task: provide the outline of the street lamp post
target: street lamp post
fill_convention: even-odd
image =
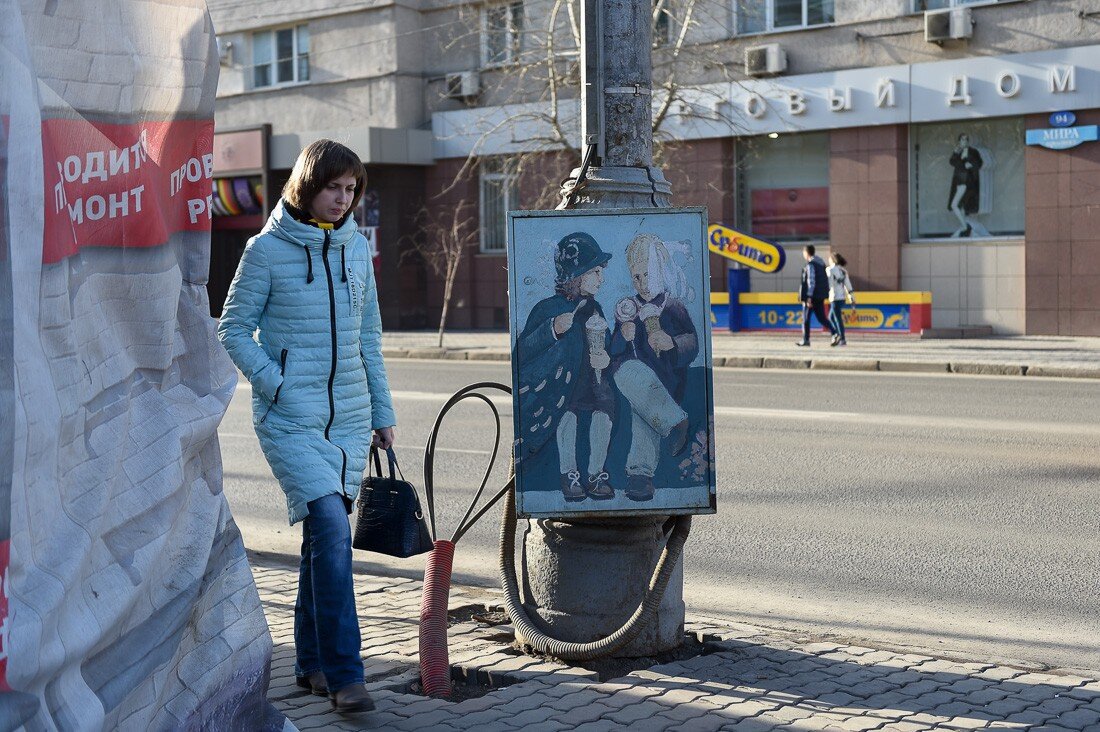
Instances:
[[[671,189],[662,172],[652,164],[651,7],[641,0],[583,0],[582,133],[585,164],[575,169],[562,187],[562,209],[591,209],[668,207]],[[644,595],[664,544],[666,516],[596,517],[561,520],[544,519],[530,522],[524,541],[523,588],[527,613],[540,618],[554,636],[567,641],[590,642],[610,635],[632,614]],[[654,622],[616,655],[646,657],[682,644],[684,615],[682,561],[671,578]]]

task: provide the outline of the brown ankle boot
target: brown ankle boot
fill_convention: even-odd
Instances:
[[[336,711],[345,713],[366,712],[374,710],[374,704],[362,683],[358,683],[341,688],[332,695],[331,701]]]
[[[317,671],[305,676],[296,676],[296,684],[300,687],[308,689],[315,695],[328,697],[328,692],[327,683],[324,675],[322,671]]]

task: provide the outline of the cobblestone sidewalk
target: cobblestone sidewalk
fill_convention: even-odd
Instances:
[[[409,691],[418,678],[417,635],[421,582],[408,579],[358,576],[356,581],[366,677],[378,705],[373,713],[343,717],[332,712],[329,701],[306,693],[294,683],[292,632],[296,569],[255,553],[250,559],[275,643],[269,698],[301,730],[510,730],[603,732],[607,730],[704,732],[722,730],[895,730],[899,731],[993,729],[1100,730],[1100,682],[1094,679],[833,643],[749,626],[689,622],[687,631],[704,641],[703,655],[600,682],[595,673],[524,656],[510,648],[511,627],[491,613],[473,616],[500,597],[485,589],[454,587],[451,598],[450,650],[457,684],[473,683],[496,687],[487,694],[453,702],[429,699]]]

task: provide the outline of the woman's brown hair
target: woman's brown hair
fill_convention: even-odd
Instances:
[[[348,147],[328,139],[321,139],[312,143],[301,152],[295,163],[290,176],[282,191],[283,198],[292,206],[308,214],[309,208],[317,194],[331,181],[345,174],[353,175],[357,179],[354,198],[348,210],[354,211],[364,191],[366,179],[364,168],[360,158]]]
[[[834,252],[831,255],[838,266],[845,267],[847,264],[846,259],[838,253]]]

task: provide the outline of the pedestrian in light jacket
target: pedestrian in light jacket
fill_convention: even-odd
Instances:
[[[843,318],[843,311],[846,303],[855,304],[854,291],[846,268],[846,259],[840,254],[834,251],[830,255],[830,265],[826,270],[828,278],[830,307],[829,316],[834,331],[831,346],[846,346],[845,329]]]
[[[348,517],[364,471],[372,438],[383,449],[393,445],[395,417],[381,352],[381,326],[374,275],[368,245],[350,214],[365,188],[365,173],[360,159],[348,147],[322,139],[301,152],[278,203],[260,234],[249,241],[230,289],[217,333],[232,359],[252,385],[253,422],[265,456],[286,497],[290,524],[302,522],[303,538],[295,616],[296,673],[298,685],[320,695],[332,694],[332,704],[340,711],[367,711],[373,706],[365,688],[351,567],[351,539]]]
[[[805,245],[803,255],[807,263],[802,272],[798,298],[802,304],[802,339],[795,345],[810,346],[810,316],[812,312],[820,324],[826,326],[832,335],[837,335],[834,327],[826,318],[824,305],[829,295],[829,288],[825,262],[816,254],[814,245]]]

